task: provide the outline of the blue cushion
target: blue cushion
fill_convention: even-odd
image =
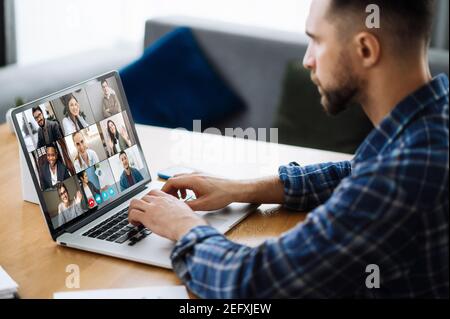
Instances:
[[[236,112],[244,109],[246,104],[228,87],[208,62],[197,43],[190,29],[183,27],[170,32],[145,50],[141,58],[119,71],[134,120],[138,123],[173,128],[182,127],[192,131],[193,120],[202,120],[202,127],[211,126]]]

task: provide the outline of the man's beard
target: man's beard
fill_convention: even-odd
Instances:
[[[328,115],[336,115],[347,109],[349,105],[355,102],[361,90],[361,82],[353,71],[350,62],[342,55],[340,67],[336,70],[334,78],[336,83],[335,87],[327,89],[321,88],[321,103]]]

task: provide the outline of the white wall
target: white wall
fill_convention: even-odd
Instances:
[[[143,42],[144,22],[151,17],[169,15],[181,15],[205,18],[261,27],[302,33],[311,0],[15,0],[17,30],[17,56],[19,64],[29,64],[88,50],[104,47],[113,47],[124,42]]]

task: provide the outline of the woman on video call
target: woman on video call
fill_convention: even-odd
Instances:
[[[86,197],[86,199],[94,198],[95,195],[100,195],[100,190],[90,181],[86,170],[82,172],[77,174],[82,184],[83,189]]]
[[[131,141],[124,127],[122,125],[121,130],[120,132],[119,132],[116,125],[112,120],[108,120],[107,124],[107,128],[109,137],[109,147],[111,151],[112,154],[117,154],[131,146]]]
[[[81,205],[82,195],[80,191],[77,191],[76,196],[72,199],[69,194],[67,188],[64,183],[57,183],[57,189],[58,195],[60,199],[60,202],[58,206],[58,216],[57,221],[59,226],[83,214],[83,211]]]
[[[66,96],[65,101],[66,110],[67,114],[65,118],[64,118],[62,122],[65,135],[68,135],[87,127],[88,127],[88,124],[80,114],[80,106],[76,97],[72,94]]]

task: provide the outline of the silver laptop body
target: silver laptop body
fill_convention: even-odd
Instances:
[[[137,228],[127,223],[127,209],[132,198],[140,198],[152,189],[160,189],[163,183],[152,180],[145,160],[118,71],[112,71],[29,103],[14,110],[12,116],[17,136],[38,196],[41,210],[46,221],[53,240],[60,245],[171,269],[170,254],[174,246],[174,242],[161,237],[142,227]],[[234,203],[222,210],[211,212],[196,212],[210,224],[224,234],[256,209],[255,205]],[[114,112],[110,113],[104,111],[109,104],[105,99],[116,99],[119,106]],[[128,167],[132,173],[126,176],[120,165],[127,165],[123,163],[124,152],[130,163]],[[50,168],[52,160],[56,157],[56,170]],[[79,154],[88,154],[87,161]],[[122,139],[117,135],[116,131],[121,131]],[[42,122],[41,113],[46,121]]]

